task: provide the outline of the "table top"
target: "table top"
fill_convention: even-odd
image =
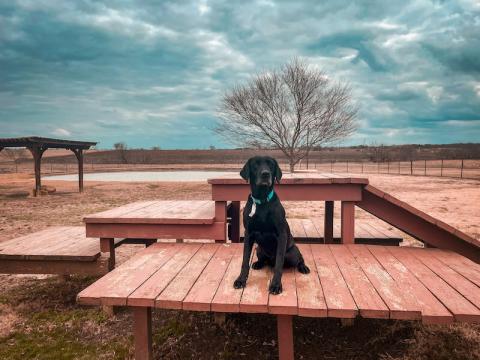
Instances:
[[[84,290],[77,297],[80,304],[97,305],[142,306],[175,309],[226,312],[245,312],[298,315],[303,316],[352,318],[358,315],[369,318],[420,319],[427,323],[449,323],[454,321],[480,321],[480,266],[456,253],[446,250],[363,245],[346,245],[302,244],[298,245],[311,272],[308,276],[291,269],[285,269],[282,277],[283,291],[279,296],[267,293],[272,271],[268,266],[261,270],[251,270],[245,289],[233,289],[233,283],[240,272],[243,244],[187,243],[181,244],[157,243],[142,251]]]
[[[280,182],[281,185],[303,184],[356,184],[367,185],[369,182],[367,178],[352,177],[348,175],[313,172],[297,172],[293,173],[284,173]],[[208,183],[214,185],[243,185],[248,183],[239,175],[226,175],[208,179]]]

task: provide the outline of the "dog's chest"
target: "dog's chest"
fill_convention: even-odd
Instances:
[[[257,210],[253,216],[248,218],[248,227],[249,231],[254,232],[268,233],[275,232],[275,228],[273,220],[271,214],[267,211],[257,208]]]

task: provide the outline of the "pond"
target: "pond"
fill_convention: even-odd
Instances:
[[[238,174],[237,173],[220,171],[127,171],[123,172],[109,172],[87,173],[84,174],[84,181],[109,181],[132,182],[141,182],[152,181],[163,182],[180,181],[182,182],[205,181],[210,178],[226,175]],[[67,175],[58,175],[41,177],[45,180],[55,180],[78,181],[78,174],[69,174]]]

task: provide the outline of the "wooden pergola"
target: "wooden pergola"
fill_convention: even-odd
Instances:
[[[83,193],[83,150],[87,150],[91,147],[96,145],[96,142],[90,142],[66,140],[49,138],[37,137],[6,138],[0,138],[0,152],[5,148],[13,148],[26,147],[31,153],[34,159],[35,181],[35,196],[40,193],[41,183],[41,160],[44,152],[50,148],[71,150],[76,156],[78,163],[79,187],[79,191]]]

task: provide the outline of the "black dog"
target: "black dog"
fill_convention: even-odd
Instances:
[[[274,274],[268,291],[273,294],[278,294],[282,292],[281,280],[283,266],[296,267],[301,273],[306,274],[310,272],[309,268],[305,265],[304,260],[298,248],[295,244],[285,216],[285,211],[273,189],[275,181],[279,182],[283,174],[276,160],[270,157],[263,157],[257,156],[249,159],[240,172],[241,177],[250,182],[251,192],[243,212],[243,221],[245,230],[243,259],[241,272],[234,284],[236,289],[245,287],[249,271],[249,262],[253,245],[256,241],[258,261],[252,263],[252,268],[256,270],[263,268],[266,264],[274,267]]]

